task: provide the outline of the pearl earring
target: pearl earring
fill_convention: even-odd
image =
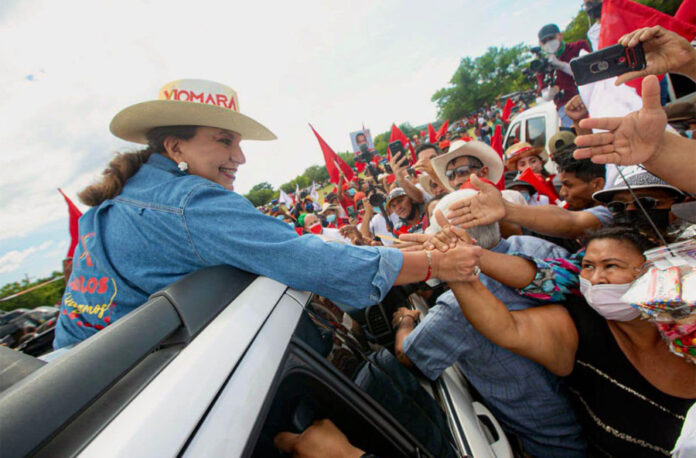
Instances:
[[[188,170],[188,164],[185,162],[183,161],[178,163],[178,167],[180,171],[185,172]]]

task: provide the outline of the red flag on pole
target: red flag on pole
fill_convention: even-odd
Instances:
[[[71,240],[68,251],[66,257],[68,258],[72,258],[77,244],[79,239],[78,221],[82,214],[82,213],[68,197],[64,193],[59,187],[58,190],[65,200],[68,206],[69,216],[69,229]]]
[[[344,176],[345,181],[349,181],[353,179],[353,171],[344,160],[339,157],[323,139],[310,124],[310,126],[318,141],[325,159],[326,167],[330,177],[330,182],[338,184],[340,175]]]
[[[437,133],[431,123],[429,123],[428,126],[428,132],[429,142],[433,144],[437,144]]]
[[[503,108],[501,118],[503,122],[507,123],[510,116],[513,105],[511,98],[508,98]]]
[[[445,137],[446,135],[447,130],[449,126],[449,120],[446,120],[441,126],[436,135],[437,135],[437,139],[440,140],[440,138]]]
[[[602,5],[601,24],[599,42],[599,49],[616,44],[623,35],[640,28],[659,25],[678,34],[690,42],[696,35],[696,24],[690,24],[679,19],[690,17],[687,13],[678,11],[678,18],[673,17],[649,7],[629,0],[605,0]],[[642,78],[638,78],[625,83],[634,88],[640,96],[641,90]],[[684,4],[688,3],[693,5],[693,1],[686,0]],[[685,5],[681,4],[680,10]]]
[[[409,161],[411,165],[416,162],[416,158],[414,149],[410,141],[406,135],[393,123],[392,128],[390,135],[389,142],[400,140],[403,146],[408,148],[411,153],[411,160]],[[391,160],[391,155],[389,150],[387,150],[387,156],[388,160]]]
[[[501,159],[504,164],[503,158],[502,135],[502,125],[498,124],[495,128],[494,134],[491,138],[491,147],[494,149]],[[496,183],[496,187],[501,190],[505,189],[505,183],[504,174],[502,175],[498,183]]]

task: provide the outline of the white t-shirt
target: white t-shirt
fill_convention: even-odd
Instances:
[[[381,235],[385,235],[389,237],[395,237],[389,230],[386,223],[386,220],[383,215],[380,213],[374,215],[370,221],[369,226],[370,231],[372,235],[377,237],[381,237]],[[393,212],[389,217],[393,225],[396,226],[400,221],[399,217]],[[382,242],[384,246],[392,246],[393,242],[391,240],[384,238]]]
[[[425,204],[426,204],[431,200],[433,199],[433,195],[432,195],[424,189],[424,188],[420,183],[416,183],[415,186],[417,188],[423,193],[424,203]]]

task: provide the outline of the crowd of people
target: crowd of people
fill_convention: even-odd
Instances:
[[[527,103],[518,97],[505,108],[493,102],[455,123],[435,142],[425,131],[390,150],[386,158],[373,151],[349,181],[341,171],[333,189],[321,197],[314,188],[297,191],[292,202],[274,201],[258,210],[234,191],[235,174],[245,161],[239,141],[274,139],[270,130],[238,111],[235,91],[216,83],[182,79],[162,89],[159,100],[127,108],[115,116],[110,128],[117,137],[149,145],[147,149],[114,158],[102,180],[79,195],[92,208],[80,220],[81,243],[76,250],[72,278],[101,278],[92,290],[67,288],[56,332],[55,348],[70,348],[139,306],[154,292],[190,272],[209,265],[230,264],[359,310],[382,300],[394,285],[416,284],[432,305],[425,316],[403,304],[393,315],[395,357],[402,366],[432,380],[456,364],[525,456],[693,456],[696,452],[696,217],[694,197],[696,108],[693,103],[663,110],[657,76],[670,71],[696,79],[696,49],[677,34],[658,26],[636,30],[620,39],[625,46],[644,45],[647,68],[622,76],[617,83],[643,76],[640,109],[615,118],[592,117],[573,81],[567,62],[583,50],[597,49],[586,42],[565,43],[558,27],[550,24],[539,31],[538,39],[557,75],[539,80],[539,90],[555,101],[562,128],[543,145],[515,142],[502,151],[494,138],[497,125],[504,132],[512,112],[525,110]],[[276,439],[277,448],[302,456],[319,456],[327,450],[344,450],[347,456],[363,455],[330,421],[324,419],[300,434],[282,433]],[[222,94],[234,109],[174,98],[186,91]],[[655,249],[665,257],[677,245],[683,254],[677,271],[661,268]],[[585,1],[595,32],[601,19],[599,2]],[[682,284],[678,300],[667,293],[674,281]],[[649,276],[659,292],[639,289]]]

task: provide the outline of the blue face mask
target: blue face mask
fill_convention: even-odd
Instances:
[[[531,194],[527,191],[520,191],[520,192],[524,198],[526,202],[529,202],[531,198]]]
[[[336,216],[335,214],[331,214],[326,217],[327,222],[330,224],[334,223],[336,220]]]
[[[357,191],[353,188],[350,188],[351,189],[348,189],[347,193],[349,194],[347,195],[354,196],[356,192]]]
[[[381,208],[377,207],[375,207],[373,208],[375,213],[378,214],[382,213],[381,212]]]

